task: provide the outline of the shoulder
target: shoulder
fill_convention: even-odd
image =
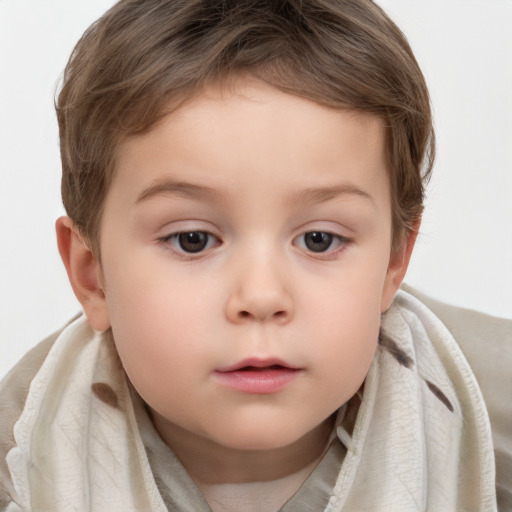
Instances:
[[[46,338],[25,354],[22,358],[9,372],[0,383],[0,509],[8,504],[13,492],[10,482],[10,476],[6,461],[6,456],[10,449],[15,445],[13,429],[24,408],[29,391],[31,382],[45,359],[54,343],[63,329],[61,329]]]
[[[452,334],[470,365],[479,385],[489,414],[495,451],[497,478],[497,490],[500,510],[512,510],[512,320],[497,317],[443,303],[433,299],[405,285],[404,290],[416,297],[436,315]]]

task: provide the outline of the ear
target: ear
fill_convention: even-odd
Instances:
[[[415,223],[412,229],[407,231],[404,235],[400,247],[391,255],[386,276],[381,301],[381,312],[385,312],[390,307],[395,295],[399,288],[405,276],[419,230],[421,220],[419,218]]]
[[[81,304],[88,320],[94,329],[101,331],[108,329],[110,325],[106,300],[103,290],[103,278],[100,264],[95,256],[83,239],[69,217],[63,216],[56,221],[56,231],[59,252],[66,269],[70,283],[77,298]]]

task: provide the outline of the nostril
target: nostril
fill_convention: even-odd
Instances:
[[[277,319],[283,319],[287,317],[287,312],[283,310],[281,310],[272,314],[271,317]],[[249,312],[245,310],[243,310],[238,312],[238,317],[241,319],[246,319],[251,317],[255,315],[253,315]]]

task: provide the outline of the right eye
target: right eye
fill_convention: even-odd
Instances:
[[[171,234],[162,239],[162,242],[170,244],[173,250],[180,253],[192,254],[199,253],[218,244],[218,239],[210,233],[203,231],[184,231]]]

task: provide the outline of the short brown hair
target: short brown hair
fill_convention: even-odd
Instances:
[[[65,71],[62,87],[56,104],[60,133],[62,164],[62,197],[68,214],[99,256],[99,233],[102,210],[115,170],[117,147],[127,137],[149,131],[166,112],[171,100],[182,101],[191,97],[209,83],[240,73],[248,73],[287,93],[309,99],[323,105],[373,114],[384,120],[387,162],[392,194],[393,249],[398,247],[404,230],[411,229],[423,210],[424,184],[431,172],[434,156],[434,136],[428,91],[421,71],[403,34],[381,9],[370,0],[121,0],[87,30],[75,47]]]

